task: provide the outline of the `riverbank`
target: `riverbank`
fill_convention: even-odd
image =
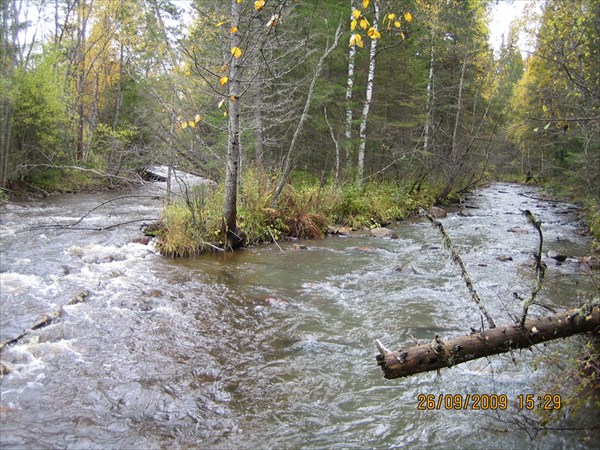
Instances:
[[[55,166],[34,168],[17,180],[13,181],[9,186],[0,190],[0,202],[7,201],[12,198],[45,197],[67,193],[93,193],[121,189],[132,184],[139,182],[139,177],[122,175],[110,175],[90,167],[76,166],[65,167],[61,166]]]
[[[302,181],[285,187],[275,209],[271,204],[272,188],[264,179],[246,173],[240,192],[238,211],[238,228],[246,245],[277,241],[281,239],[320,239],[333,228],[345,228],[353,230],[378,228],[403,219],[423,208],[428,209],[433,205],[437,191],[427,187],[412,193],[407,187],[388,182],[370,183],[362,187],[353,183],[342,185],[330,183],[323,185],[316,181]],[[223,188],[219,187],[215,190],[202,187],[187,193],[183,198],[168,205],[165,209],[161,219],[151,232],[158,237],[157,246],[161,254],[172,257],[184,257],[224,248],[226,242],[222,237],[222,220]]]

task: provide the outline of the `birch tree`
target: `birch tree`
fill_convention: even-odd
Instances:
[[[345,155],[347,168],[350,168],[351,162],[352,135],[353,119],[353,107],[352,102],[355,73],[354,74],[355,69],[356,45],[350,45],[348,51],[348,59],[347,82],[346,92],[345,96],[346,108],[345,143]],[[351,15],[350,18],[351,22],[355,20],[354,13],[356,9],[355,0],[350,0]]]
[[[379,34],[378,27],[380,10],[379,3],[373,1],[374,9],[373,24],[369,31],[369,35],[371,38],[369,57],[369,65],[365,99],[362,112],[359,131],[358,170],[357,177],[359,185],[363,185],[364,171],[364,164],[367,135],[366,131],[369,113],[373,96],[376,63],[377,47]]]

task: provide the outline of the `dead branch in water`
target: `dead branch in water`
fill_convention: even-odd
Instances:
[[[475,302],[486,319],[490,328],[495,328],[495,323],[485,307],[481,299],[474,288],[473,282],[458,252],[454,246],[449,236],[445,230],[441,222],[438,221],[432,216],[425,211],[421,209],[420,212],[427,217],[432,224],[439,230],[443,237],[444,243],[451,253],[453,260],[458,264],[462,274],[462,276],[474,302]]]
[[[58,307],[51,312],[42,316],[32,324],[32,326],[16,336],[0,343],[0,352],[7,346],[17,342],[32,331],[49,325],[52,321],[58,318],[62,315],[63,308],[66,306],[72,305],[83,302],[89,295],[89,291],[81,291],[64,304]]]

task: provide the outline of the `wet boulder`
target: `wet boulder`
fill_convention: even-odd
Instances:
[[[437,219],[443,218],[447,217],[447,213],[445,209],[441,208],[442,207],[433,206],[433,207],[429,209],[428,214]]]
[[[148,245],[152,238],[152,236],[146,235],[145,236],[134,238],[129,241],[130,243],[134,243],[144,245]]]
[[[557,253],[556,251],[550,250],[547,253],[547,257],[555,260],[560,263],[564,262],[568,257],[567,255]]]
[[[397,233],[390,229],[385,227],[381,227],[377,228],[374,228],[370,230],[370,234],[375,237],[382,238],[384,238],[397,239],[398,237]]]

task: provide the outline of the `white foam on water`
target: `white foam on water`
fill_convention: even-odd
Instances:
[[[0,273],[0,290],[3,295],[9,294],[13,294],[17,295],[21,293],[26,292],[32,288],[38,288],[41,284],[42,279],[38,276],[34,275],[29,275],[13,272],[7,272],[5,273]]]

